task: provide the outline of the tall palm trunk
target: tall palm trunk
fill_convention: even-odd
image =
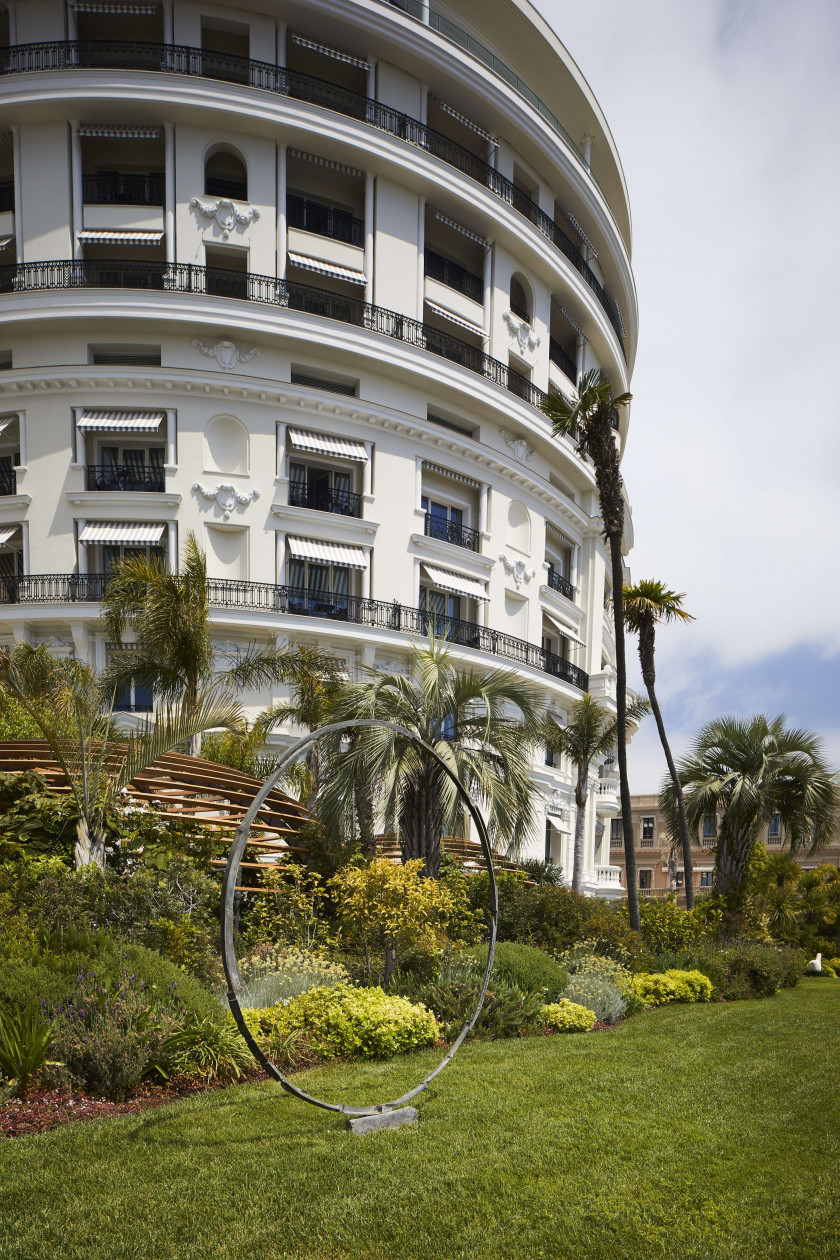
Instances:
[[[191,679],[185,691],[185,708],[188,715],[192,715],[198,707],[199,701],[199,687],[197,679]],[[200,757],[201,751],[202,735],[199,733],[189,737],[185,741],[185,750],[187,756]]]
[[[589,762],[579,764],[577,771],[577,779],[575,792],[576,812],[573,859],[572,889],[577,892],[582,893],[583,875],[584,838],[588,792]]]
[[[368,858],[375,858],[377,851],[376,839],[374,827],[374,807],[373,798],[368,777],[363,764],[356,771],[354,783],[354,803],[360,842],[363,854]]]
[[[105,865],[105,837],[102,831],[90,826],[88,820],[82,815],[77,821],[75,851],[75,862],[77,869],[85,866],[96,865],[103,869]]]
[[[715,875],[716,891],[728,897],[738,899],[743,887],[753,846],[749,834],[731,833],[724,823],[720,829],[716,852],[716,864]]]
[[[424,876],[437,879],[440,871],[440,847],[444,817],[440,785],[435,782],[435,769],[430,766],[425,768],[418,780],[404,795],[400,810],[399,825],[402,861],[421,859],[424,863]]]
[[[684,881],[686,901],[686,909],[694,909],[693,865],[691,853],[691,845],[682,786],[673,758],[655,691],[655,626],[652,616],[645,619],[639,633],[639,650],[641,669],[671,779],[673,783],[677,807],[684,866]]]

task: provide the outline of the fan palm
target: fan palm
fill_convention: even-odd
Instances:
[[[576,815],[573,856],[572,889],[582,892],[585,818],[589,789],[590,768],[592,761],[614,751],[617,739],[617,719],[598,701],[587,694],[573,704],[567,724],[561,727],[550,715],[545,718],[544,735],[546,745],[552,753],[567,756],[572,762],[576,771],[575,788]],[[649,702],[638,698],[627,709],[625,722],[635,724],[650,711]]]
[[[147,721],[142,729],[127,736],[115,726],[112,708],[113,693],[106,682],[80,661],[53,658],[44,646],[34,649],[22,643],[11,652],[0,653],[0,687],[33,719],[64,775],[78,816],[76,851],[76,866],[105,863],[106,816],[121,794],[139,772],[180,743],[210,728],[234,728],[243,721],[240,706],[229,696],[205,696],[189,709],[183,704],[168,707],[157,715],[154,725]]]
[[[627,628],[638,635],[638,646],[642,674],[668,768],[673,784],[684,867],[684,883],[687,909],[694,908],[693,868],[690,837],[682,791],[655,691],[655,634],[657,625],[675,621],[687,622],[695,619],[681,606],[685,596],[668,589],[660,581],[646,580],[623,588],[624,617]]]
[[[816,851],[831,838],[840,810],[840,792],[828,767],[819,739],[807,731],[787,727],[785,718],[760,715],[747,719],[722,717],[701,728],[688,755],[677,766],[689,827],[696,833],[705,814],[719,815],[715,876],[717,891],[737,897],[741,892],[752,852],[760,831],[773,815],[779,813],[791,854],[799,850]],[[662,787],[661,804],[672,819],[676,809],[673,783],[668,778]]]
[[[115,691],[139,683],[151,688],[157,699],[166,704],[178,703],[186,714],[194,713],[226,691],[255,687],[271,682],[287,682],[296,675],[298,664],[296,654],[253,645],[237,653],[228,669],[216,673],[210,629],[206,557],[192,532],[187,535],[179,573],[167,573],[159,560],[129,556],[116,565],[105,588],[103,607],[109,638],[121,644],[126,628],[133,630],[137,641],[126,650],[115,653],[106,672],[106,681]],[[202,739],[199,732],[187,740],[186,751],[198,757]]]
[[[515,853],[532,824],[536,792],[531,771],[531,752],[541,732],[542,713],[538,690],[505,670],[467,671],[456,666],[445,644],[433,638],[428,646],[413,648],[407,675],[371,671],[365,680],[346,686],[332,711],[335,720],[377,720],[404,728],[434,748],[463,785],[485,805],[493,843]],[[439,876],[441,835],[460,826],[464,811],[454,785],[417,743],[385,725],[359,728],[347,751],[331,750],[321,801],[325,819],[335,825],[348,812],[361,773],[373,789],[386,826],[394,828],[399,836],[403,861],[422,859],[427,877]]]
[[[541,407],[551,421],[555,435],[572,437],[581,456],[590,458],[593,462],[604,532],[610,553],[616,645],[617,739],[617,757],[620,777],[621,811],[628,890],[628,907],[631,926],[637,933],[641,931],[634,840],[626,750],[626,701],[627,685],[623,600],[624,568],[622,550],[625,502],[615,430],[621,410],[632,400],[629,393],[616,394],[609,379],[596,369],[583,375],[579,380],[577,398],[570,398],[559,392],[551,392]]]

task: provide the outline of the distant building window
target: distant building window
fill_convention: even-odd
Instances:
[[[713,885],[713,871],[702,871],[700,874],[700,888],[711,888]]]
[[[642,818],[642,845],[645,847],[652,847],[653,843],[655,819],[651,816]]]
[[[615,817],[611,819],[610,830],[610,847],[619,847],[623,844],[622,821],[621,817]]]
[[[676,876],[676,888],[682,888],[684,884],[684,871],[677,871]]]
[[[652,886],[652,870],[639,870],[639,890],[651,890]]]
[[[768,836],[772,838],[776,837],[780,837],[781,831],[781,824],[780,815],[777,811],[771,817],[768,828]]]
[[[717,821],[715,815],[705,815],[703,819],[703,835],[704,839],[715,838],[717,833],[716,823]]]

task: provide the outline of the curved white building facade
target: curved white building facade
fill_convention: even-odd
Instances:
[[[479,10],[462,0],[439,9],[414,0],[246,0],[240,3],[66,3],[62,0],[10,0],[0,21],[0,189],[0,642],[43,643],[103,667],[109,650],[98,603],[110,566],[128,550],[153,549],[175,567],[185,532],[193,529],[208,552],[218,652],[251,640],[318,643],[360,667],[403,668],[408,646],[435,626],[465,665],[506,665],[540,686],[559,721],[583,691],[612,700],[614,647],[605,607],[608,580],[593,473],[568,440],[554,441],[538,402],[552,385],[571,392],[579,372],[598,365],[622,391],[628,386],[638,330],[626,189],[612,138],[597,103],[567,52],[526,0],[486,0]],[[540,762],[533,770],[546,802],[528,853],[570,865],[574,807],[569,769]],[[604,771],[594,789],[587,827],[587,889],[618,893],[602,821],[617,811],[614,779]],[[143,710],[150,697],[132,694],[124,707]]]

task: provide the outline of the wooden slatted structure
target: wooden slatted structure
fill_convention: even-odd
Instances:
[[[235,769],[202,759],[171,752],[159,758],[131,781],[127,794],[133,802],[149,804],[163,820],[196,822],[218,843],[229,843],[263,781]],[[269,861],[250,864],[254,869],[270,865],[271,858],[284,852],[305,854],[306,848],[295,841],[301,826],[310,818],[307,810],[295,800],[275,788],[268,795],[252,827],[251,847]],[[62,795],[70,789],[45,740],[0,741],[0,773],[35,771],[43,776],[50,790]],[[123,753],[124,746],[114,745],[113,756],[117,760]],[[263,891],[259,887],[244,891]]]
[[[480,843],[461,837],[442,836],[441,841],[442,850],[460,862],[467,873],[477,873],[486,870],[484,859]],[[380,855],[396,863],[401,862],[401,850],[398,840],[393,836],[379,836],[376,841]],[[496,854],[493,859],[494,869],[511,872],[518,872],[522,869],[518,863]]]

